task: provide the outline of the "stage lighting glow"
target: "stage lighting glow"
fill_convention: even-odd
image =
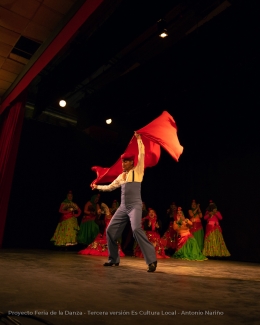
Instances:
[[[107,119],[106,122],[107,124],[111,124],[112,123],[112,119]]]
[[[168,36],[167,23],[165,19],[161,19],[158,21],[157,22],[158,33],[159,37],[164,38]]]
[[[166,31],[162,32],[159,36],[159,37],[164,38],[168,36],[168,33]]]
[[[60,108],[61,107],[65,107],[66,105],[66,101],[64,100],[60,100],[59,103]]]

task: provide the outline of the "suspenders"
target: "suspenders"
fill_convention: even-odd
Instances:
[[[134,182],[134,169],[133,171],[133,175],[132,182]]]

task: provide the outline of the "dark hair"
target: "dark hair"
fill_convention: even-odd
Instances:
[[[211,202],[207,208],[207,211],[211,212],[215,209],[217,209],[217,208],[216,204],[212,202],[212,204]]]

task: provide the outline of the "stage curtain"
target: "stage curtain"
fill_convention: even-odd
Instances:
[[[11,107],[7,108],[1,116],[0,125],[0,248],[2,247],[3,237],[6,218],[8,207],[9,198],[11,190],[12,182],[16,160],[22,127],[24,118],[25,102],[25,94],[23,93],[18,97],[16,101]]]
[[[3,236],[6,216],[8,207],[8,202],[11,189],[12,180],[18,147],[24,114],[24,101],[21,99],[29,84],[55,56],[77,32],[82,25],[100,5],[104,0],[86,0],[81,7],[45,50],[38,59],[31,67],[7,97],[3,101],[0,105],[0,188],[0,249],[2,246]]]
[[[0,114],[16,99],[18,95],[22,93],[27,87],[30,83],[42,70],[69,41],[77,32],[82,25],[91,15],[99,6],[104,0],[86,0],[85,2],[68,23],[64,27],[56,37],[49,45],[41,55],[38,59],[27,72],[13,90],[3,101],[0,106]]]

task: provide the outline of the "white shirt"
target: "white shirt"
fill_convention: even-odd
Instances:
[[[133,182],[133,171],[134,173],[134,182],[142,182],[144,173],[144,166],[145,148],[143,143],[141,139],[137,139],[138,147],[138,162],[136,166],[128,172],[124,172],[117,177],[111,184],[107,185],[97,185],[97,189],[103,191],[111,191],[115,189],[128,182]],[[124,181],[124,176],[126,173],[126,178]]]

